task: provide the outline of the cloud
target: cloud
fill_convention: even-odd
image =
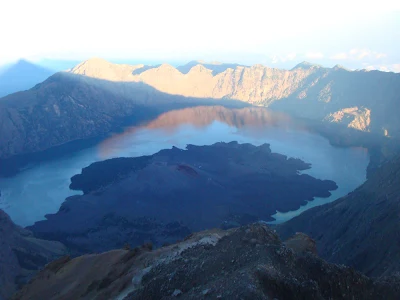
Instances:
[[[342,52],[343,53],[338,53],[330,57],[330,59],[335,60],[344,60],[348,59],[348,55],[346,53]]]
[[[369,65],[366,67],[364,68],[367,70],[377,70],[385,72],[393,72],[400,73],[400,64],[389,64],[385,65]]]
[[[373,59],[381,59],[386,57],[387,55],[384,53],[373,51],[369,49],[362,49],[354,48],[350,50],[351,51],[338,53],[331,56],[330,59],[335,60],[354,60]]]
[[[400,73],[400,64],[393,64],[392,67],[392,71],[399,73]]]
[[[306,58],[309,59],[313,60],[316,59],[320,59],[324,58],[324,54],[320,52],[307,52],[305,55]]]
[[[292,52],[285,55],[275,55],[271,56],[271,61],[273,64],[285,62],[294,60],[297,56],[298,55],[294,52]]]
[[[294,53],[290,53],[286,56],[287,58],[287,60],[294,60],[296,58],[297,54],[293,52]]]
[[[377,53],[376,56],[377,59],[379,59],[383,58],[387,56],[385,53]]]
[[[372,53],[368,50],[361,50],[355,53],[356,60],[357,59],[361,60],[362,59],[370,56],[371,54]]]

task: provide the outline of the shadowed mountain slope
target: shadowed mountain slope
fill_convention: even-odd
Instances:
[[[24,283],[36,272],[47,263],[67,253],[66,249],[61,243],[43,240],[35,238],[31,232],[14,224],[6,213],[0,209],[0,299],[7,299],[16,291],[17,287]]]
[[[235,105],[244,106],[237,101],[226,101],[207,99],[198,99],[171,95],[158,91],[144,83],[101,80],[89,77],[62,72],[52,76],[42,83],[27,91],[12,94],[0,99],[0,160],[15,155],[40,151],[78,139],[84,139],[107,134],[124,124],[136,124],[140,121],[155,116],[161,112],[176,108],[200,105],[219,104]]]
[[[331,262],[349,265],[369,275],[375,276],[388,275],[394,272],[400,272],[400,155],[382,166],[361,186],[346,196],[326,205],[313,208],[277,227],[284,238],[298,231],[305,232],[315,239],[321,256]]]

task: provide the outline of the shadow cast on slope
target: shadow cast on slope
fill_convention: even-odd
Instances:
[[[113,132],[119,132],[126,126],[137,125],[156,118],[162,113],[172,110],[197,106],[220,105],[227,107],[245,107],[250,105],[241,101],[226,99],[197,98],[166,94],[144,83],[128,82],[114,82],[68,73],[61,72],[56,74],[29,90],[12,94],[0,99],[0,134],[2,138],[0,142],[0,176],[11,176],[30,163],[52,159],[92,146]]]

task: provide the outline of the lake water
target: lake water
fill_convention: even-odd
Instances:
[[[272,151],[301,159],[312,164],[312,169],[303,172],[321,179],[329,179],[335,181],[339,188],[332,192],[332,196],[328,198],[315,199],[297,211],[284,213],[278,212],[273,216],[278,223],[289,219],[308,208],[335,200],[353,190],[366,180],[366,168],[369,162],[368,152],[361,148],[337,148],[330,145],[328,140],[298,125],[289,118],[260,108],[233,110],[222,108],[196,108],[169,112],[142,126],[127,128],[124,133],[114,135],[91,148],[72,153],[59,159],[35,164],[11,178],[0,178],[0,189],[2,193],[0,199],[0,208],[4,209],[17,224],[24,226],[31,225],[36,221],[44,219],[46,214],[57,212],[64,199],[79,192],[69,190],[70,178],[80,172],[82,168],[96,161],[114,157],[148,155],[173,146],[184,148],[187,144],[208,145],[221,141],[226,142],[235,141],[257,145],[270,143]]]

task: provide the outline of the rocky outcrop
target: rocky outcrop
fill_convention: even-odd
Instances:
[[[307,211],[278,227],[278,231],[285,237],[292,235],[296,231],[304,232],[311,236],[316,241],[319,252],[321,256],[331,262],[349,265],[371,276],[389,275],[395,272],[400,272],[400,156],[398,156],[382,166],[361,186],[346,196],[326,205],[313,208]]]
[[[0,299],[6,299],[14,293],[18,287],[25,283],[31,276],[47,263],[66,253],[66,248],[61,243],[43,240],[35,238],[31,232],[14,224],[6,213],[0,209]]]
[[[342,123],[348,126],[348,127],[358,129],[364,131],[369,131],[370,126],[371,122],[371,113],[370,109],[354,107],[350,108],[344,108],[338,111],[328,115],[325,119],[328,121],[338,123]],[[389,133],[384,133],[385,137]]]
[[[292,249],[293,251],[298,252],[310,252],[316,254],[317,254],[317,249],[315,241],[305,234],[303,233],[297,232],[297,233],[288,239],[284,242],[285,246]]]
[[[183,241],[151,251],[146,246],[127,250],[117,250],[95,255],[85,255],[71,260],[65,259],[54,262],[38,274],[33,280],[14,296],[14,299],[26,300],[47,299],[166,299],[205,299],[379,299],[398,299],[400,295],[400,278],[396,277],[373,280],[348,267],[330,264],[319,258],[307,248],[295,246],[297,240],[301,245],[305,239],[292,239],[289,246],[285,246],[274,232],[263,224],[255,224],[226,231],[215,229],[196,233],[189,236]]]

